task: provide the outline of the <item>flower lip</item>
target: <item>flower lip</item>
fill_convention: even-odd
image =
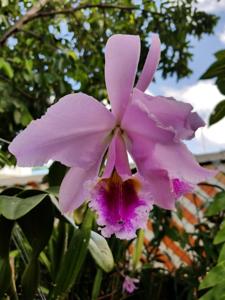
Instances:
[[[111,236],[114,232],[117,237],[129,239],[136,237],[135,231],[139,228],[144,226],[147,218],[149,209],[146,203],[146,200],[140,197],[141,183],[137,178],[129,177],[124,180],[120,177],[115,168],[110,178],[104,178],[99,180],[94,189],[94,192],[92,192],[90,205],[98,214],[98,224],[103,227],[101,229],[103,235],[107,237]]]

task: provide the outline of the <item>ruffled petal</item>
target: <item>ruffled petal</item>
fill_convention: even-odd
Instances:
[[[154,119],[158,126],[166,128],[174,131],[176,139],[189,139],[193,138],[196,130],[200,127],[204,126],[205,124],[198,114],[192,111],[193,108],[190,104],[178,101],[173,98],[169,98],[160,96],[154,97],[146,94],[142,92],[137,89],[134,89],[133,94],[133,102],[137,104],[141,108],[147,112],[150,118]]]
[[[130,239],[136,237],[136,230],[139,228],[144,228],[146,224],[149,212],[152,206],[147,194],[143,194],[142,183],[137,178],[133,177],[124,180],[114,171],[111,177],[100,179],[93,190],[92,189],[90,207],[96,211],[98,215],[97,222],[100,227],[101,232],[105,237],[109,237],[114,234],[121,239]]]
[[[133,158],[137,167],[138,171],[148,184],[145,186],[145,190],[149,190],[152,194],[155,204],[167,209],[174,209],[175,200],[187,192],[191,192],[197,183],[204,181],[213,176],[216,175],[216,171],[211,170],[201,167],[196,161],[185,145],[180,142],[178,143],[173,142],[165,144],[155,143],[145,137],[132,133],[126,140],[126,144],[129,152]]]
[[[64,178],[60,187],[59,198],[59,205],[62,212],[65,213],[73,210],[77,208],[85,201],[88,194],[86,184],[89,180],[92,180],[97,177],[99,168],[99,163],[97,164],[91,168],[87,169],[86,170],[78,167],[73,167],[69,170]]]
[[[140,41],[139,36],[123,35],[118,34],[112,36],[107,42],[105,50],[105,77],[106,85],[108,93],[112,108],[112,112],[116,117],[118,121],[121,119],[128,102],[129,102],[134,83],[136,73],[140,54]]]
[[[154,152],[152,158],[145,163],[150,167],[151,165],[151,160],[155,161],[156,161],[161,170],[162,168],[168,172],[170,178],[176,178],[187,183],[191,185],[204,181],[213,176],[218,172],[201,167],[187,148],[183,143],[171,143],[170,145],[166,145],[158,144],[155,145]]]
[[[115,124],[114,116],[100,103],[93,98],[82,93],[78,93],[65,96],[55,104],[50,107],[42,118],[31,122],[26,129],[17,136],[9,146],[9,151],[16,156],[18,165],[23,166],[38,166],[42,165],[51,159],[58,161],[68,166],[78,166],[82,168],[88,168],[96,162],[105,150],[109,142],[110,137],[110,133]]]
[[[152,34],[152,43],[147,56],[143,69],[136,86],[139,90],[144,91],[147,89],[153,78],[155,72],[158,66],[158,64],[160,60],[160,40],[158,34]]]
[[[104,171],[103,178],[105,178],[110,177],[113,172],[114,168],[116,169],[118,174],[123,177],[124,175],[126,176],[130,176],[131,174],[126,147],[126,146],[120,131],[118,130],[117,130],[110,144],[107,155],[107,159],[106,166]]]
[[[128,105],[122,120],[121,125],[122,130],[130,137],[134,135],[142,136],[154,142],[166,143],[171,142],[174,138],[175,134],[173,130],[164,126],[158,122],[154,115],[150,113],[148,107],[137,98],[133,97],[131,102]]]

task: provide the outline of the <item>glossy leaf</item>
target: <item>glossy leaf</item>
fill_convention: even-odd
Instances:
[[[225,261],[225,243],[224,243],[221,249],[219,254],[218,263],[223,262],[221,261]]]
[[[217,193],[213,200],[207,208],[205,214],[208,217],[213,216],[224,210],[225,210],[225,192],[221,192]]]
[[[216,123],[222,119],[225,115],[225,100],[223,100],[217,104],[210,116],[209,121],[209,125],[212,125]]]
[[[199,300],[225,300],[225,284],[223,283],[224,284],[220,284],[216,286],[209,291],[200,298]]]
[[[217,233],[215,237],[213,242],[214,244],[218,244],[224,242],[225,240],[225,221],[222,221],[224,222],[220,225],[220,229]]]
[[[35,255],[38,255],[44,248],[48,242],[52,232],[53,227],[54,215],[54,211],[53,206],[48,196],[45,195],[44,200],[40,202],[37,206],[28,213],[19,219],[17,221],[24,233],[34,251]]]
[[[219,78],[216,82],[216,84],[220,92],[225,95],[225,78]]]
[[[14,221],[9,220],[4,217],[5,216],[0,215],[0,257],[7,257],[9,256],[10,244],[12,230],[14,225]]]
[[[73,235],[63,259],[57,275],[55,285],[54,283],[55,288],[51,292],[48,299],[64,299],[69,292],[72,287],[76,282],[78,275],[80,272],[87,253],[87,250],[89,242],[92,223],[93,218],[92,214],[89,210],[86,214],[82,225],[80,229],[73,229]]]
[[[23,296],[25,300],[33,299],[38,287],[39,283],[40,272],[39,267],[38,257],[40,253],[44,248],[47,244],[50,238],[53,229],[54,213],[53,215],[54,210],[53,206],[48,196],[45,195],[45,199],[41,202],[33,209],[28,213],[19,219],[17,221],[24,233],[32,248],[32,252],[30,260],[23,274],[22,279],[22,284]]]
[[[25,215],[26,214],[41,202],[46,196],[47,195],[43,193],[38,195],[37,195],[23,199],[13,196],[0,195],[0,213],[6,218],[11,220],[15,220]]]
[[[225,261],[222,261],[222,262],[218,264],[209,271],[206,276],[201,283],[199,288],[202,289],[203,289],[215,286],[223,282],[224,286],[225,284]]]
[[[216,77],[222,77],[224,76],[225,68],[225,58],[223,58],[218,60],[214,63],[213,63],[201,77],[201,79],[208,79]]]
[[[0,299],[2,299],[4,295],[9,289],[11,284],[11,280],[12,274],[9,260],[8,258],[4,258],[0,257]]]
[[[1,215],[0,216],[0,299],[2,299],[4,294],[4,293],[8,292],[9,289],[12,284],[12,273],[9,258],[10,243],[12,230],[14,225],[14,222],[6,219]]]
[[[38,288],[40,277],[40,268],[38,259],[36,257],[30,261],[25,270],[23,274],[21,283],[22,287],[22,296],[24,300],[29,300],[34,299],[35,294]]]
[[[12,196],[15,196],[16,195],[22,191],[22,189],[17,187],[9,187],[5,189],[0,193],[0,195]]]

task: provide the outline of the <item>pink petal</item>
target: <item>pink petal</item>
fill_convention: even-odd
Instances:
[[[186,182],[179,180],[181,179],[175,178],[172,180],[173,190],[175,194],[177,198],[178,197],[179,197],[187,193],[192,192],[194,187],[189,184]]]
[[[9,151],[16,156],[18,165],[23,166],[31,166],[42,165],[51,159],[59,161],[68,166],[78,166],[87,168],[96,162],[105,150],[109,141],[109,135],[115,123],[113,115],[100,103],[93,98],[82,93],[78,93],[65,96],[55,104],[50,107],[42,118],[31,122],[29,126],[15,138],[9,147]]]
[[[87,189],[85,185],[86,182],[93,179],[98,175],[99,163],[94,166],[86,170],[78,167],[72,167],[68,172],[64,178],[60,187],[59,198],[59,204],[62,212],[65,213],[73,210],[79,207],[86,199],[85,199],[87,195]]]
[[[135,289],[136,291],[137,287],[135,284],[135,283],[139,283],[139,280],[137,278],[133,278],[129,276],[125,276],[125,277],[122,288],[123,290],[123,292],[133,293]]]
[[[123,35],[118,34],[112,36],[107,42],[105,50],[105,77],[106,85],[110,101],[111,101],[112,111],[116,117],[118,121],[121,119],[128,102],[129,102],[131,93],[133,88],[138,63],[140,54],[140,41],[139,36]]]
[[[146,164],[147,161],[151,161],[151,169],[158,169],[158,165],[156,161],[154,161],[151,159],[153,156],[156,143],[145,137],[136,133],[131,132],[130,131],[125,140],[128,151],[132,157],[135,162],[137,169],[141,174],[141,175],[146,173],[144,172],[148,172],[149,168],[149,164]]]
[[[126,144],[129,152],[133,158],[139,172],[148,184],[145,186],[145,190],[149,190],[152,194],[155,204],[167,209],[172,209],[177,198],[186,193],[191,191],[196,184],[206,180],[216,174],[218,172],[203,168],[199,165],[184,144],[172,142],[165,144],[152,142],[152,141],[135,133],[131,133],[129,137],[127,137]]]
[[[204,181],[213,176],[217,173],[217,172],[201,167],[196,161],[194,157],[183,143],[172,143],[169,145],[156,144],[154,151],[153,157],[148,161],[145,162],[151,167],[151,160],[156,161],[161,169],[167,170],[170,178],[180,178],[178,179],[191,184],[196,184],[200,182]]]
[[[175,135],[174,131],[170,128],[163,127],[157,120],[153,114],[149,113],[148,107],[138,98],[133,97],[132,102],[128,104],[126,111],[121,122],[121,128],[126,132],[128,136],[132,136],[132,134],[142,136],[154,142],[160,142],[165,143],[169,142],[173,140]]]
[[[133,94],[133,102],[135,103],[144,110],[147,111],[150,117],[155,119],[156,123],[158,123],[160,127],[169,128],[173,130],[177,139],[188,139],[193,138],[196,129],[200,127],[205,125],[203,121],[197,113],[192,112],[193,107],[187,103],[177,101],[172,98],[168,98],[160,96],[155,97],[145,94],[137,89],[134,89]]]
[[[144,91],[147,89],[153,78],[155,72],[157,68],[160,58],[160,40],[158,34],[152,34],[152,43],[145,62],[143,69],[136,86],[139,90]]]
[[[201,118],[196,112],[192,112],[188,117],[186,123],[186,128],[190,130],[193,133],[189,135],[191,136],[186,138],[190,138],[194,137],[194,132],[200,127],[206,126],[205,125],[205,123]]]
[[[131,175],[131,173],[127,154],[126,147],[125,143],[122,136],[120,132],[117,132],[114,136],[110,144],[108,151],[107,157],[107,161],[103,176],[105,178],[110,177],[114,169],[115,168],[120,176],[127,175]]]
[[[173,210],[175,208],[175,204],[176,198],[174,193],[173,192],[173,187],[170,179],[169,179],[167,171],[163,170],[159,170],[149,169],[147,173],[146,172],[144,177],[147,183],[145,189],[149,189],[151,192],[153,199],[154,204],[161,207],[165,209]]]

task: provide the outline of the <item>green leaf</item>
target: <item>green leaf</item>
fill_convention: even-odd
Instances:
[[[70,50],[69,50],[66,52],[67,56],[72,58],[72,60],[76,62],[78,59],[78,57],[76,53],[74,52],[76,51]]]
[[[14,221],[9,220],[4,217],[5,216],[0,215],[0,257],[7,257],[9,256],[10,244],[12,230],[14,225]]]
[[[49,171],[48,175],[45,176],[45,180],[48,182],[50,187],[53,186],[60,186],[61,183],[66,173],[67,167],[66,167],[59,162],[54,162],[49,169]]]
[[[3,299],[4,294],[9,290],[11,283],[11,278],[12,274],[9,260],[8,258],[4,258],[0,257],[0,299]]]
[[[218,51],[214,54],[217,59],[220,60],[224,58],[225,58],[225,50],[220,50]]]
[[[222,100],[222,101],[218,103],[211,114],[209,118],[209,125],[212,125],[216,123],[222,119],[225,115],[225,100]]]
[[[68,238],[69,224],[67,224],[64,220],[60,219],[57,224],[54,228],[53,233],[51,236],[48,246],[48,255],[50,262],[50,273],[52,281],[55,282],[57,275],[58,275],[59,267],[64,256],[65,250],[66,252],[68,242]]]
[[[7,220],[7,219],[2,216],[0,216],[0,299],[2,299],[4,294],[10,292],[10,287],[12,287],[12,273],[9,259],[10,243],[12,230],[14,225],[14,221]],[[13,289],[11,289],[12,291],[13,293]]]
[[[8,62],[2,58],[0,58],[0,70],[1,68],[10,79],[12,78],[14,74],[13,70]]]
[[[225,78],[219,78],[216,82],[216,84],[220,92],[225,95]]]
[[[58,197],[59,193],[59,186],[51,186],[46,190],[44,191],[54,196]]]
[[[216,286],[209,291],[200,298],[199,300],[225,300],[225,286],[224,284],[220,284]]]
[[[15,220],[25,215],[26,214],[41,202],[46,196],[47,195],[43,193],[38,195],[37,195],[23,199],[20,198],[15,196],[10,196],[0,195],[0,213],[6,218],[11,220]]]
[[[219,194],[218,192],[214,198],[213,202],[211,203],[210,204],[206,210],[205,215],[208,217],[213,216],[224,210],[225,210],[225,192],[220,192]]]
[[[17,220],[19,225],[23,231],[32,248],[32,252],[30,261],[25,270],[22,277],[22,281],[23,299],[28,300],[33,299],[36,292],[39,284],[40,274],[40,270],[38,259],[39,254],[44,248],[47,244],[49,240],[52,233],[53,228],[54,216],[54,209],[49,197],[45,195],[45,199],[41,202],[33,209],[28,213],[21,218]]]
[[[76,282],[79,273],[81,269],[87,253],[87,249],[89,242],[91,229],[93,218],[92,214],[89,210],[86,214],[82,225],[80,229],[73,228],[73,235],[71,240],[67,251],[64,255],[64,257],[60,266],[54,287],[49,296],[49,299],[64,299],[69,292],[72,287]]]
[[[225,243],[224,243],[221,249],[219,254],[218,263],[223,262],[221,261],[225,261]]]
[[[14,196],[23,190],[20,188],[14,187],[10,187],[5,189],[0,193],[0,195],[13,196]]]
[[[24,300],[27,300],[34,299],[35,294],[37,290],[39,284],[40,274],[40,268],[38,259],[36,257],[32,259],[31,259],[24,272],[22,276],[21,284],[22,286],[22,296]]]
[[[218,264],[210,270],[208,274],[206,276],[201,283],[199,289],[203,289],[215,286],[223,282],[224,284],[225,282],[225,261],[222,261],[222,262]]]
[[[206,72],[202,75],[200,79],[209,79],[215,77],[223,77],[225,72],[225,59],[223,56],[223,58],[218,60],[209,67]]]
[[[13,114],[14,120],[16,124],[20,124],[21,120],[21,112],[19,110],[15,110]]]
[[[54,210],[53,205],[50,200],[48,196],[45,196],[39,204],[25,215],[19,219],[17,221],[24,233],[30,244],[33,249],[34,253],[33,255],[38,255],[44,248],[48,242],[52,232],[53,227],[54,215]],[[27,199],[22,199],[25,200]]]
[[[88,247],[90,253],[95,261],[99,267],[103,269],[106,272],[111,272],[114,266],[114,261],[112,253],[110,249],[106,240],[100,235],[93,231],[91,231],[91,236]]]
[[[224,242],[225,240],[225,221],[222,221],[224,222],[220,225],[220,229],[217,233],[215,237],[213,242],[214,244],[218,244]]]

